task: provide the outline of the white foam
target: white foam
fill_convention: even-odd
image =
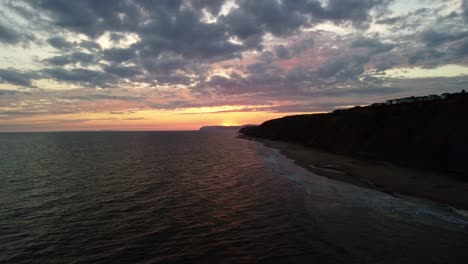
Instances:
[[[260,145],[258,150],[264,157],[266,167],[288,179],[295,183],[308,194],[314,196],[310,199],[316,199],[323,198],[348,207],[366,208],[380,214],[391,215],[408,221],[425,222],[447,222],[464,226],[468,225],[468,211],[452,208],[448,211],[446,206],[441,206],[430,202],[407,199],[403,197],[396,197],[377,190],[363,188],[358,186],[317,175],[295,164],[294,161],[281,154],[278,150],[270,148],[264,147]]]

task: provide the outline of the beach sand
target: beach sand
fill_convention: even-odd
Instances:
[[[262,142],[267,147],[278,149],[282,154],[295,161],[295,163],[318,175],[350,183],[367,188],[376,189],[397,196],[408,198],[415,198],[426,199],[438,203],[459,209],[468,210],[468,182],[458,179],[454,176],[438,172],[401,167],[385,162],[371,160],[367,160],[325,152],[296,144],[287,142],[259,139],[240,136],[240,138]]]

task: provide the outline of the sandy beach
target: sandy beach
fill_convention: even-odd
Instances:
[[[468,210],[468,182],[458,179],[453,175],[448,175],[443,173],[431,171],[426,171],[410,168],[401,167],[385,162],[360,159],[326,152],[306,147],[293,143],[252,138],[240,136],[242,138],[262,142],[265,146],[276,149],[299,165],[316,174],[338,180],[347,182],[367,188],[377,189],[390,194],[407,198],[418,198],[428,200],[458,209]]]

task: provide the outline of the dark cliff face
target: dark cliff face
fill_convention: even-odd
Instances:
[[[336,153],[390,161],[406,166],[455,172],[468,178],[468,96],[463,94],[440,100],[379,106],[357,107],[352,109],[336,111],[332,113],[291,116],[268,121],[259,126],[243,128],[239,131],[248,136],[277,140],[290,141]]]

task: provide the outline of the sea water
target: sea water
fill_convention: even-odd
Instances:
[[[53,133],[0,133],[0,263],[314,263],[465,263],[468,258],[468,219],[445,206],[407,200],[315,175],[298,166],[275,150],[267,148],[257,142],[237,139],[232,132],[209,133],[189,131],[185,132],[107,132]]]

